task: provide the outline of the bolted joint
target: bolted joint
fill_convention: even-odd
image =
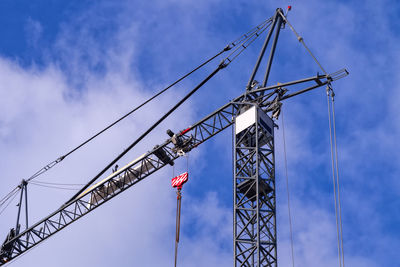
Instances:
[[[174,145],[175,146],[172,150],[172,151],[180,156],[184,156],[186,152],[188,152],[192,149],[191,145],[192,145],[193,136],[188,137],[190,138],[186,138],[182,135],[173,133],[170,129],[168,131],[167,129],[167,134],[171,137],[171,141]]]
[[[172,137],[174,136],[174,133],[169,129],[166,131],[169,136]]]
[[[300,36],[297,37],[297,38],[299,42],[303,42],[303,38]]]
[[[228,44],[223,50],[223,51],[227,51],[231,50],[232,46],[231,45],[233,44]]]
[[[227,59],[222,60],[219,65],[218,68],[221,69],[222,69],[228,66],[231,61],[229,58],[225,58]]]

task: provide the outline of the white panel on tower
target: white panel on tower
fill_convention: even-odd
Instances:
[[[256,123],[256,108],[257,107],[253,106],[252,107],[243,113],[236,117],[235,124],[235,134],[237,134],[246,129],[250,126]]]

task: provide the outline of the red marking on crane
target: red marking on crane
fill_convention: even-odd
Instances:
[[[288,7],[288,11],[290,11],[292,7],[290,4]]]
[[[182,135],[186,133],[192,129],[190,127],[186,129],[182,131],[181,130],[181,135]]]
[[[188,180],[188,172],[184,172],[186,173],[180,174],[180,175],[173,178],[171,182],[173,188],[177,187],[179,189],[181,189],[184,183],[186,183]]]

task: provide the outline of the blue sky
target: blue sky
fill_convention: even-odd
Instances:
[[[396,83],[400,67],[399,24],[400,4],[395,1],[303,1],[231,1],[217,0],[195,1],[182,0],[126,1],[2,1],[0,9],[0,167],[3,171],[0,190],[1,197],[43,165],[61,155],[222,48],[229,42],[273,14],[277,7],[294,6],[288,18],[329,73],[345,67],[351,72],[348,77],[335,83],[340,176],[342,189],[344,244],[347,267],[397,266],[400,259],[398,252],[400,215],[399,148],[399,87]],[[171,169],[165,169],[145,180],[94,212],[70,226],[16,261],[11,266],[165,266],[173,263],[175,216],[175,192],[170,187]],[[289,175],[292,204],[296,266],[337,266],[335,226],[331,177],[327,107],[324,88],[288,100],[284,106]],[[190,153],[190,180],[184,190],[180,266],[232,266],[232,198],[231,131],[227,130]],[[182,95],[217,65],[217,61],[94,142],[76,153],[42,177],[42,181],[84,183],[138,136]],[[258,40],[239,58],[210,82],[133,151],[122,160],[122,164],[147,151],[167,138],[166,129],[180,130],[192,124],[243,92],[262,42]],[[271,83],[288,81],[315,75],[319,70],[287,27],[281,33],[271,76]],[[278,253],[281,266],[290,266],[290,255],[286,193],[283,172],[282,133],[279,129],[276,134],[278,217]],[[31,185],[29,189],[31,222],[37,221],[59,207],[73,192],[48,190]],[[16,207],[12,204],[0,217],[0,238],[4,238],[15,222]],[[175,172],[185,171],[185,162],[181,160]]]

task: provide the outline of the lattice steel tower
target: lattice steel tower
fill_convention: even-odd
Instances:
[[[274,155],[273,121],[256,104],[237,117],[235,125],[234,160],[235,164],[234,168],[235,172],[234,183],[234,220],[235,266],[276,266],[277,253],[276,246],[276,211]]]
[[[280,30],[283,24],[282,10],[278,9],[273,18],[272,25],[262,48],[254,69],[247,86],[248,95],[243,103],[239,115],[235,118],[234,155],[234,254],[235,266],[277,266],[276,209],[275,180],[274,135],[274,122],[265,112],[275,103],[269,100],[266,108],[264,104],[267,98],[263,92],[257,93],[251,93],[259,84],[254,80],[272,34],[275,29],[275,35],[273,40],[262,87],[266,87]],[[279,105],[275,107],[275,118],[279,115],[280,102],[275,102]]]

